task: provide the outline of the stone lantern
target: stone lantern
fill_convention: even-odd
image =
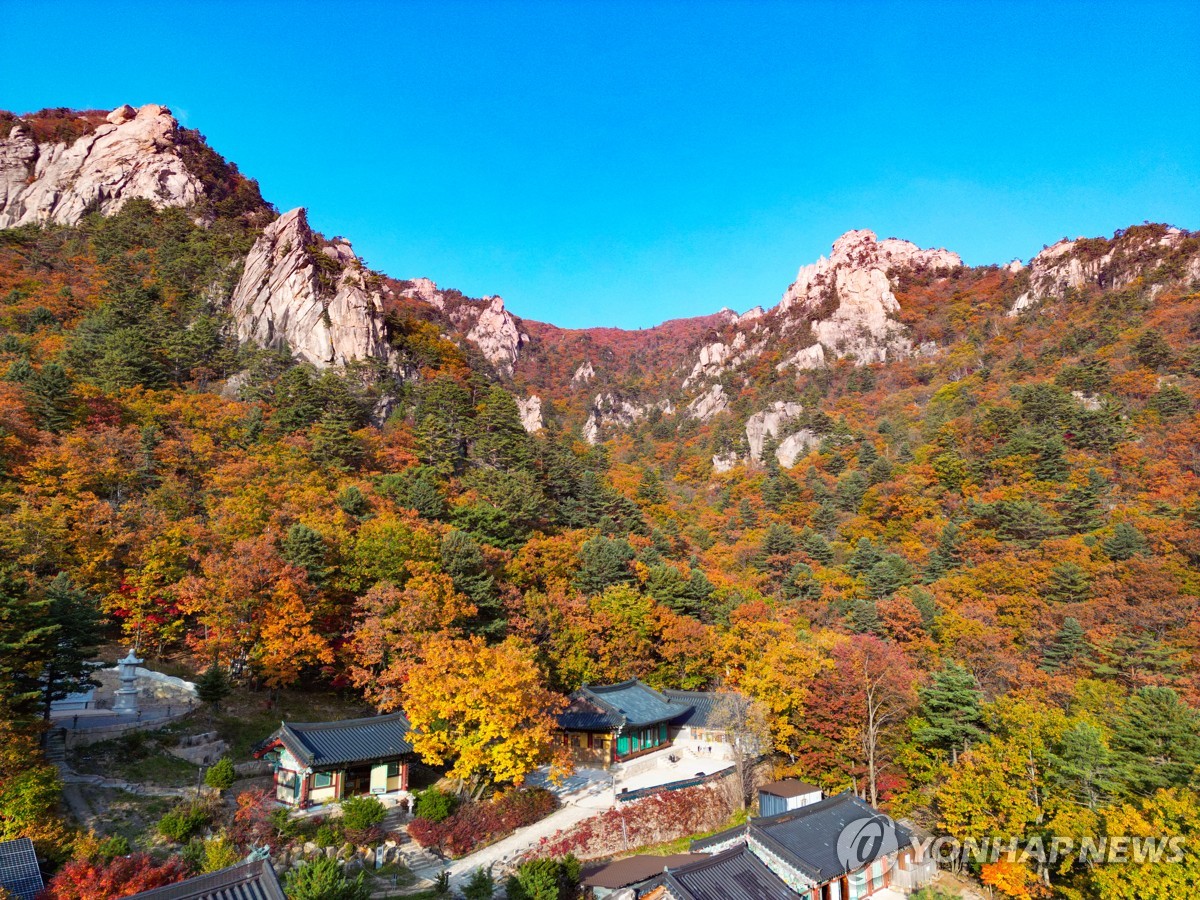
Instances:
[[[121,714],[136,714],[138,710],[138,690],[136,685],[137,679],[136,668],[144,661],[136,657],[132,648],[126,658],[118,661],[120,688],[116,691],[113,708],[114,712]]]

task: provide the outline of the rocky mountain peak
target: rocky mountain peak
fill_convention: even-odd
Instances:
[[[1200,247],[1194,234],[1163,225],[1141,225],[1118,232],[1112,239],[1079,237],[1074,240],[1064,239],[1040,251],[1029,263],[1029,288],[1018,297],[1009,314],[1013,316],[1045,299],[1064,297],[1068,291],[1091,286],[1106,290],[1122,289],[1172,261],[1176,262],[1176,273],[1190,280],[1200,279]]]
[[[389,352],[382,315],[381,291],[368,285],[363,266],[347,241],[323,243],[309,226],[304,208],[298,208],[279,217],[264,230],[251,249],[231,302],[240,338],[269,347],[287,347],[299,357],[318,367],[339,366],[355,360],[375,358],[387,361]]]
[[[204,195],[203,182],[187,168],[177,140],[178,124],[168,108],[151,103],[136,110],[126,105],[113,110],[102,125],[70,142],[37,142],[29,125],[18,118],[0,144],[0,229],[45,222],[75,224],[92,208],[106,215],[116,213],[129,199],[146,199],[158,206],[191,206]]]
[[[910,242],[893,238],[879,241],[873,231],[863,229],[846,232],[834,242],[831,255],[801,268],[794,283],[787,289],[777,309],[791,321],[785,327],[793,326],[798,318],[807,319],[820,352],[804,346],[780,368],[790,365],[803,369],[823,364],[827,353],[839,358],[851,356],[860,363],[870,363],[913,354],[913,348],[904,329],[892,316],[900,308],[892,289],[890,273],[899,270],[959,268],[963,263],[958,255],[944,249],[923,249]]]
[[[501,372],[511,375],[521,347],[530,339],[520,331],[516,319],[505,309],[504,300],[500,296],[484,297],[483,307],[478,307],[475,322],[466,335],[467,339],[476,344],[483,356]]]

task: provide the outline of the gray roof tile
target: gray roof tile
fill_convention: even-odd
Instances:
[[[797,900],[798,894],[772,873],[744,844],[710,857],[704,861],[687,865],[670,871],[663,880],[670,894],[680,900]]]
[[[133,895],[129,900],[285,900],[285,894],[269,861],[255,859],[224,869],[185,880],[174,884]]]
[[[620,727],[642,727],[662,722],[669,722],[687,712],[688,704],[673,702],[664,695],[635,679],[617,684],[604,686],[583,686],[571,695],[571,704],[558,717],[559,726],[568,730],[592,731],[611,730]]]
[[[396,758],[411,753],[413,749],[407,738],[411,726],[403,713],[396,712],[387,715],[332,722],[302,723],[284,723],[266,744],[279,739],[303,765],[315,768],[325,768],[352,763]]]

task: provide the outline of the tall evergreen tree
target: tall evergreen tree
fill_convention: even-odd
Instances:
[[[0,685],[7,694],[6,700],[10,708],[20,717],[34,717],[40,712],[43,689],[42,683],[49,648],[58,629],[50,616],[50,599],[32,596],[27,585],[9,566],[0,569]]]
[[[1085,481],[1068,491],[1063,498],[1063,510],[1062,521],[1067,530],[1076,534],[1093,531],[1101,525],[1101,503],[1109,485],[1095,468],[1088,471]]]
[[[1078,565],[1072,562],[1064,562],[1054,567],[1051,571],[1047,587],[1047,596],[1050,600],[1061,603],[1079,603],[1085,601],[1091,597],[1090,581],[1085,571]]]
[[[1063,734],[1059,742],[1051,751],[1048,779],[1062,788],[1077,802],[1093,810],[1108,802],[1119,787],[1118,771],[1114,757],[1100,728],[1091,722],[1079,722]]]
[[[921,714],[925,724],[917,729],[915,736],[920,742],[941,748],[955,754],[966,746],[983,738],[982,724],[981,693],[974,675],[967,669],[955,663],[948,663],[940,670],[933,673],[930,684],[919,689],[921,704]]]
[[[46,592],[48,602],[46,622],[50,627],[43,644],[43,669],[41,678],[43,718],[49,721],[52,702],[99,685],[92,675],[97,665],[91,661],[99,649],[101,634],[101,615],[95,600],[83,591],[73,587],[66,575],[60,573],[50,584]]]
[[[488,572],[483,554],[478,543],[467,533],[455,529],[447,532],[442,541],[440,551],[442,570],[452,578],[456,590],[468,597],[478,610],[474,625],[477,632],[488,635],[499,634],[503,629],[502,609],[493,576]]]
[[[1052,642],[1045,650],[1041,667],[1044,671],[1053,672],[1061,670],[1086,656],[1089,650],[1084,630],[1078,620],[1067,616]]]
[[[635,556],[634,550],[627,541],[598,535],[585,542],[578,553],[580,568],[575,580],[576,587],[584,594],[593,595],[602,593],[604,589],[615,584],[634,582],[634,575],[630,566]]]
[[[318,532],[303,523],[295,523],[289,529],[282,543],[282,555],[289,562],[307,572],[309,584],[319,589],[326,586],[330,573],[327,563],[328,550],[324,540]]]
[[[1164,687],[1144,687],[1129,698],[1122,713],[1114,723],[1113,746],[1122,775],[1130,793],[1148,796],[1158,789],[1188,784],[1200,763],[1200,715],[1185,704],[1174,690]]]
[[[74,420],[74,401],[72,384],[64,368],[57,363],[47,363],[43,368],[27,380],[26,385],[29,395],[29,406],[39,425],[47,430],[58,433],[69,428]]]
[[[1140,531],[1132,525],[1126,522],[1120,522],[1114,528],[1112,535],[1103,542],[1102,546],[1105,553],[1114,561],[1122,561],[1144,554],[1148,551],[1148,543]]]
[[[951,522],[945,525],[940,532],[937,546],[930,554],[927,560],[925,579],[926,583],[931,583],[944,575],[952,569],[961,564],[961,554],[959,549],[962,539],[961,530],[955,523]]]

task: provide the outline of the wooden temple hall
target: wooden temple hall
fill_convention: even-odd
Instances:
[[[370,794],[376,795],[407,791],[413,750],[407,739],[410,726],[402,712],[387,715],[334,722],[304,723],[281,723],[281,727],[255,750],[255,757],[271,759],[274,770],[275,794],[278,801],[300,808],[337,801],[351,796]]]
[[[673,699],[636,680],[605,686],[585,685],[571,694],[568,706],[557,718],[563,745],[569,748],[575,762],[582,766],[605,767],[654,751],[671,743],[678,723],[687,719],[693,711],[692,704]]]

